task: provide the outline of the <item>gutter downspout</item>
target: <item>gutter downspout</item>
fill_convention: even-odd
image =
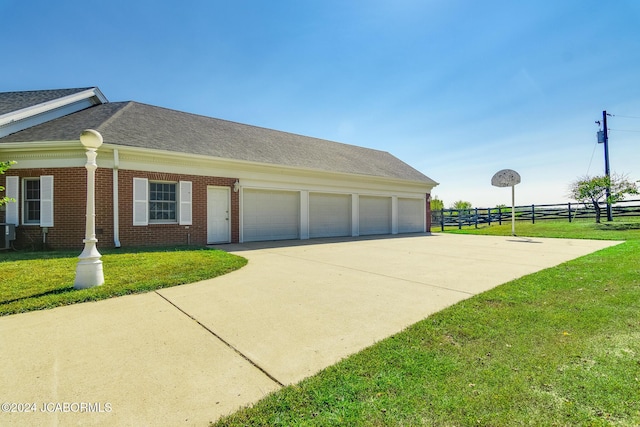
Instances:
[[[117,149],[114,149],[113,156],[114,154],[113,179],[113,183],[112,187],[113,193],[113,230],[114,246],[119,249],[121,246],[119,238],[119,199],[118,180],[119,158],[119,154]]]

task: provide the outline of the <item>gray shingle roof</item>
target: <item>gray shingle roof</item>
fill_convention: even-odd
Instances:
[[[76,113],[0,138],[0,145],[5,142],[54,141],[78,140],[82,130],[91,128],[101,132],[105,143],[134,147],[154,149],[278,165],[401,179],[434,184],[431,179],[387,152],[350,145],[223,120],[196,115],[130,101],[97,105]]]
[[[92,88],[89,87],[85,88],[66,89],[48,90],[27,91],[13,92],[4,92],[0,93],[0,115],[19,110],[70,95],[87,90]]]

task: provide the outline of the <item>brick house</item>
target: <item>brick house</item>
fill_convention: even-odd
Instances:
[[[89,88],[0,93],[0,161],[14,160],[19,162],[0,177],[8,195],[17,201],[2,208],[0,222],[16,224],[16,247],[81,248],[84,235],[86,192],[85,151],[78,138],[84,129],[95,129],[105,141],[98,151],[96,178],[96,231],[100,247],[159,245],[206,244],[268,240],[426,232],[430,231],[429,197],[435,181],[386,152],[181,112],[134,102],[109,102],[97,87]]]

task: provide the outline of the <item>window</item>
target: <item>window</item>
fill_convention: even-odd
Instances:
[[[157,221],[162,222],[175,222],[177,217],[176,214],[176,183],[150,182],[149,185],[149,221],[153,222]]]
[[[151,181],[146,178],[141,178],[133,177],[133,226],[145,226],[150,223],[177,223],[181,225],[192,225],[192,183],[189,181],[181,181],[178,183]]]
[[[40,212],[41,208],[40,193],[40,179],[25,179],[24,182],[24,224],[40,224]]]
[[[22,210],[22,223],[26,225],[38,225],[42,227],[54,227],[54,176],[49,176],[31,177],[22,179],[22,187],[20,190],[20,178],[15,176],[8,176],[6,182],[7,186],[6,190],[8,196],[16,200],[15,204],[11,202],[7,208],[6,222],[17,225],[19,224],[20,213],[19,206]]]

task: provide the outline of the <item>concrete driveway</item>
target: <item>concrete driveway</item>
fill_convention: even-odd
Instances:
[[[620,242],[433,234],[369,239],[331,239],[227,245],[220,248],[250,259],[247,267],[219,278],[143,294],[0,318],[0,404],[0,425],[205,425],[288,384],[294,383],[448,306],[510,280],[619,243]]]

